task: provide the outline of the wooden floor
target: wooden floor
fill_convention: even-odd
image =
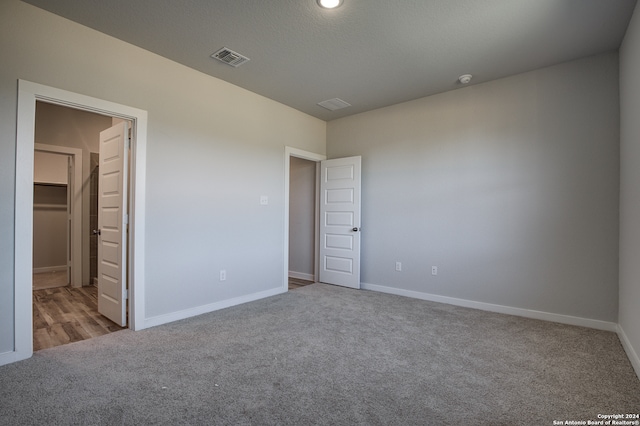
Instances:
[[[38,290],[33,290],[33,321],[34,351],[83,340],[84,340],[124,329],[97,312],[97,288],[92,286],[77,288],[68,286],[62,287]]]
[[[310,281],[299,279],[289,277],[288,282],[288,289],[291,290],[305,286],[314,283],[314,281]]]
[[[77,288],[67,286],[61,287],[37,290],[33,290],[33,321],[34,351],[83,340],[122,330],[119,326],[97,312],[97,288],[92,286]],[[289,290],[293,290],[313,283],[313,281],[289,278]]]

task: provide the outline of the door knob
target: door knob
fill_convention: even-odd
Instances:
[[[91,232],[95,235],[101,235],[101,230],[99,229],[95,230],[94,230]]]
[[[354,232],[358,232],[360,229],[361,228],[355,227],[351,230]]]

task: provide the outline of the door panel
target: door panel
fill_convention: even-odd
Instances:
[[[100,133],[100,146],[98,199],[98,311],[105,316],[121,326],[126,326],[126,259],[127,227],[126,219],[127,207],[126,187],[127,183],[128,157],[126,149],[126,141],[128,137],[128,127],[126,122],[122,122]]]
[[[361,186],[361,156],[321,161],[320,206],[320,282],[339,285],[354,288],[360,288],[360,212],[361,204],[360,200]]]

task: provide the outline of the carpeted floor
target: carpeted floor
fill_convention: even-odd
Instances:
[[[521,318],[365,291],[358,291],[315,283],[285,294],[138,332],[129,330],[38,352],[31,359],[0,367],[0,425],[310,425],[552,425],[554,420],[597,420],[598,414],[636,413],[640,412],[640,382],[614,333]]]

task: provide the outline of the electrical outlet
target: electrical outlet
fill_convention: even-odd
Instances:
[[[226,270],[220,270],[220,272],[219,277],[220,281],[225,281],[226,279]]]
[[[263,196],[260,197],[260,205],[268,205],[269,203],[268,196],[263,195]]]
[[[438,275],[438,267],[436,266],[432,266],[431,269],[431,274],[434,276]]]
[[[395,270],[398,271],[402,271],[402,263],[400,262],[396,262],[395,266]]]

